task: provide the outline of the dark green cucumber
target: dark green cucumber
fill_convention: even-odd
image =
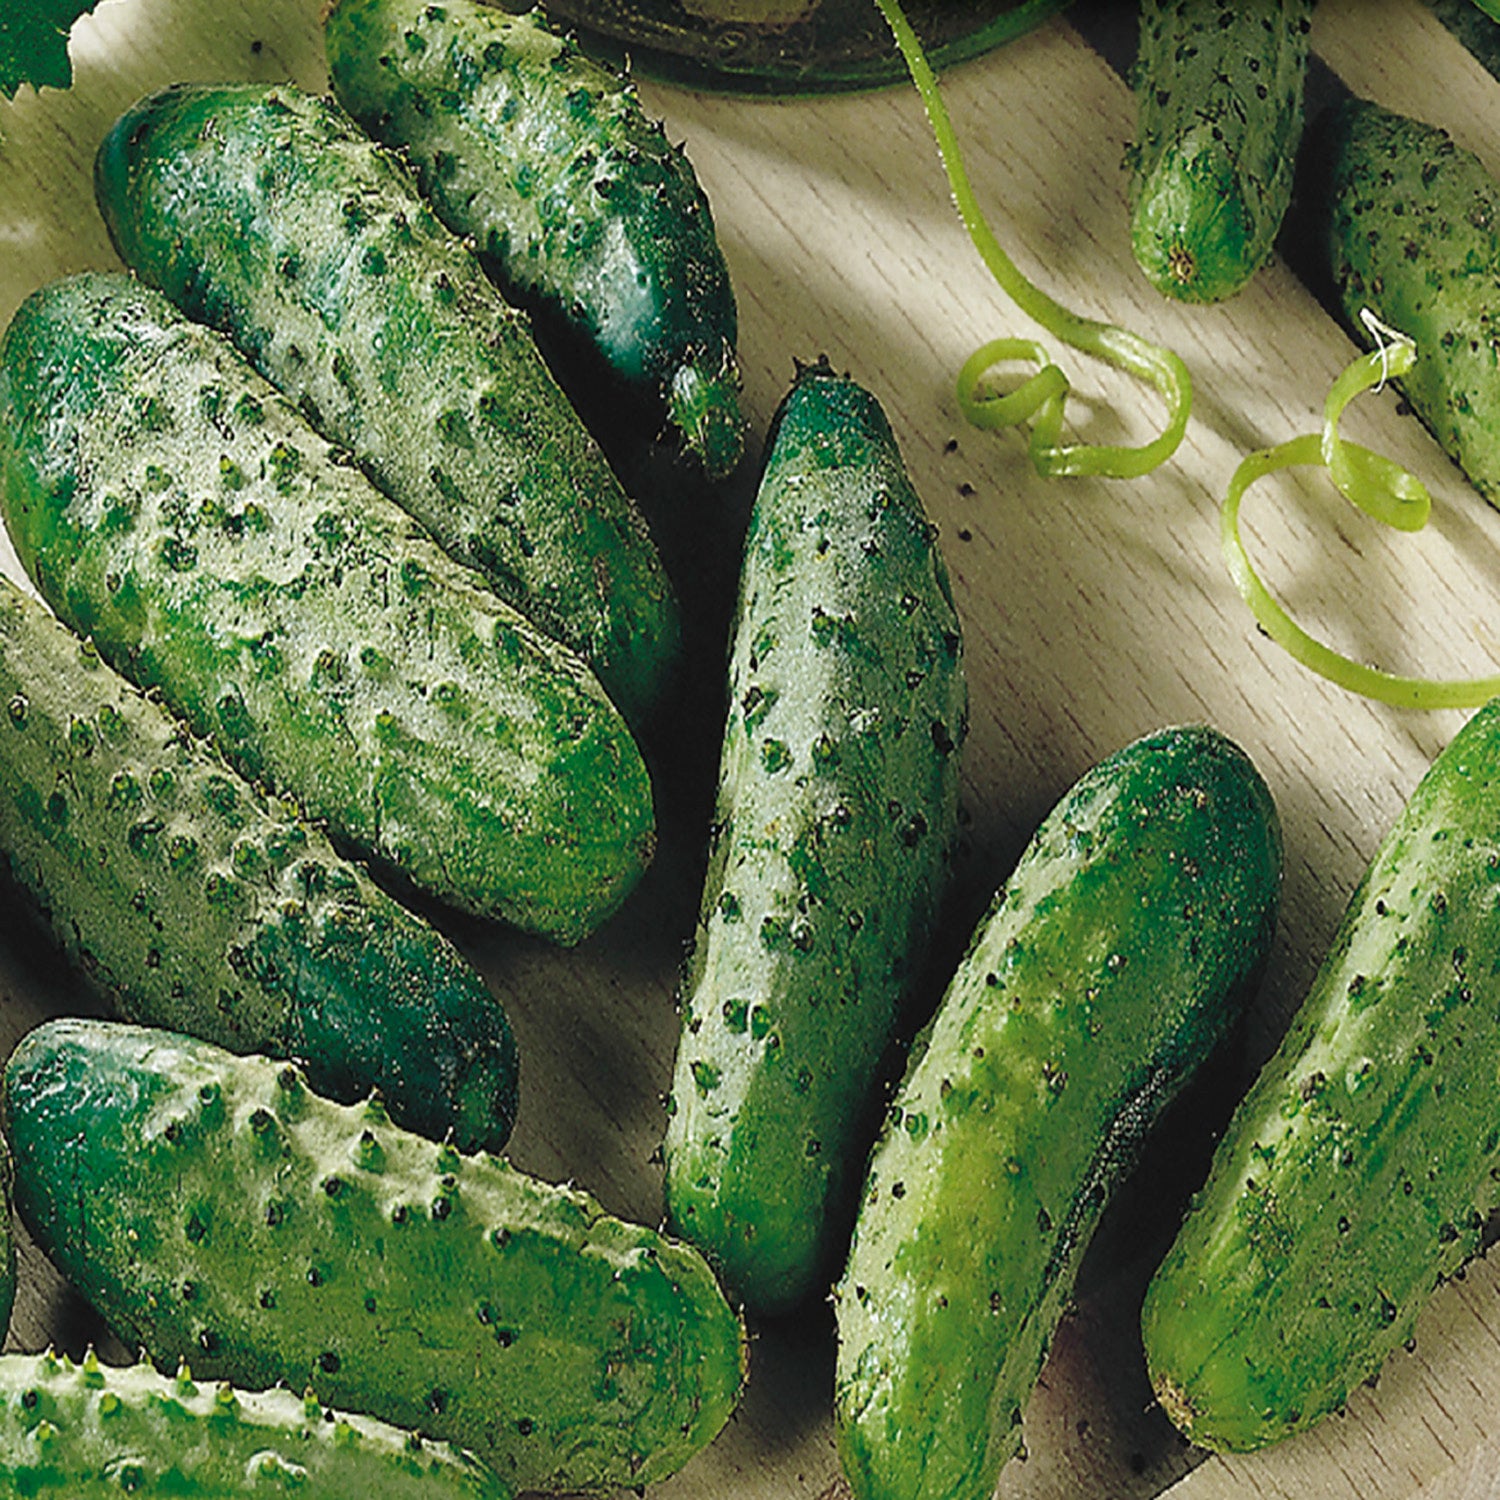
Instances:
[[[351,115],[380,140],[407,151],[438,216],[457,233],[472,238],[500,287],[536,317],[540,336],[560,342],[572,364],[583,360],[631,398],[648,398],[715,479],[733,470],[742,453],[735,299],[707,200],[685,155],[645,113],[632,85],[551,28],[539,10],[516,16],[470,0],[337,0],[325,17],[326,52],[334,90]]]
[[[302,1059],[314,1088],[351,1101],[379,1089],[397,1122],[466,1150],[499,1150],[508,1138],[516,1107],[516,1051],[506,1016],[481,979],[445,937],[382,893],[362,870],[339,859],[321,832],[241,778],[156,704],[141,696],[37,603],[0,578],[0,861],[36,902],[66,952],[121,1012],[132,1019],[190,1032],[233,1050]]]
[[[782,405],[749,529],[729,673],[729,700],[712,849],[685,996],[665,1149],[667,1207],[673,1226],[706,1251],[737,1294],[755,1311],[778,1312],[825,1287],[842,1249],[872,1120],[872,1096],[904,992],[919,968],[942,891],[956,818],[959,750],[967,723],[959,628],[935,534],[902,465],[893,435],[874,396],[820,364],[802,372]]]
[[[1313,0],[1261,0],[1249,5],[1226,0],[1142,0],[1138,52],[1132,79],[1137,105],[1137,140],[1131,150],[1131,241],[1137,263],[1160,292],[1186,302],[1213,303],[1234,294],[1270,257],[1291,197],[1304,118],[1303,98]]]
[[[583,663],[487,590],[324,442],[219,336],[186,320],[158,293],[125,276],[92,273],[39,290],[18,309],[0,349],[0,503],[21,561],[58,614],[136,685],[154,689],[199,734],[213,738],[241,774],[290,794],[348,847],[393,868],[440,899],[572,943],[612,912],[640,876],[655,840],[648,773],[628,729]]]
[[[897,1093],[870,1168],[847,1268],[838,1289],[837,1438],[846,1473],[858,1500],[989,1500],[1002,1465],[1020,1446],[1022,1415],[1104,1203],[1163,1105],[1224,1036],[1261,970],[1275,925],[1281,874],[1280,828],[1269,792],[1245,755],[1216,731],[1195,727],[1161,732],[1127,746],[1083,777],[1045,820],[979,928]]]
[[[313,1397],[298,1397],[284,1389],[253,1393],[195,1383],[185,1365],[173,1376],[163,1376],[145,1362],[126,1368],[104,1367],[91,1352],[78,1364],[49,1352],[40,1356],[16,1354],[0,1357],[0,1484],[6,1494],[43,1500],[116,1500],[123,1494],[142,1500],[222,1500],[290,1494],[312,1500],[507,1500],[511,1492],[499,1478],[450,1445],[426,1443],[382,1422],[326,1409]]]
[[[175,87],[139,102],[115,124],[97,154],[95,191],[122,259],[193,318],[227,332],[260,372],[286,393],[324,436],[350,450],[372,478],[456,558],[481,571],[505,598],[587,659],[623,711],[638,725],[663,693],[680,651],[677,605],[643,522],[542,361],[526,324],[489,283],[472,253],[437,222],[397,159],[371,142],[334,103],[285,86]]]
[[[1193,1441],[1214,1449],[1251,1450],[1308,1427],[1344,1400],[1411,1336],[1417,1313],[1435,1287],[1481,1248],[1483,1223],[1500,1198],[1500,1117],[1494,1104],[1500,1042],[1495,1023],[1500,936],[1493,917],[1500,892],[1500,706],[1497,700],[1474,716],[1435,760],[1366,871],[1288,1035],[1239,1108],[1214,1157],[1211,1175],[1147,1293],[1142,1319],[1148,1362],[1163,1408]]]
[[[1397,382],[1415,412],[1490,504],[1500,503],[1500,186],[1475,155],[1458,147],[1445,131],[1353,98],[1320,115],[1309,137],[1309,235],[1319,264],[1331,278],[1338,303],[1353,335],[1368,346],[1374,336],[1359,320],[1365,308],[1416,343],[1414,367]]]
[[[743,1379],[744,1333],[706,1264],[692,1249],[606,1214],[588,1194],[536,1181],[488,1154],[468,1158],[391,1126],[378,1105],[337,1106],[309,1091],[294,1065],[234,1055],[176,1034],[99,1021],[54,1021],[24,1037],[6,1068],[0,1109],[17,1163],[16,1209],[39,1245],[125,1341],[168,1370],[185,1358],[200,1375],[258,1389],[282,1381],[323,1401],[463,1446],[518,1489],[591,1490],[647,1484],[670,1473],[711,1439],[732,1412]]]

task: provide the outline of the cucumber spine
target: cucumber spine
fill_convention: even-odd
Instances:
[[[5,1068],[0,1112],[16,1158],[16,1207],[35,1240],[125,1342],[168,1370],[185,1358],[206,1377],[260,1389],[281,1381],[329,1403],[463,1446],[517,1489],[602,1490],[650,1483],[674,1471],[712,1438],[733,1411],[744,1375],[744,1330],[699,1254],[650,1230],[607,1215],[590,1195],[529,1178],[496,1156],[463,1156],[392,1126],[379,1105],[340,1106],[311,1093],[296,1066],[258,1057],[240,1058],[194,1039],[117,1022],[51,1021],[24,1037]]]
[[[902,1003],[917,975],[946,882],[956,822],[959,756],[968,716],[959,624],[935,532],[902,465],[894,436],[874,396],[822,363],[802,370],[780,409],[747,537],[710,854],[692,958],[683,982],[682,1024],[664,1145],[668,1220],[704,1252],[750,1309],[778,1314],[827,1287],[846,1241],[859,1170],[878,1115],[877,1084]]]
[[[134,690],[38,603],[0,577],[0,859],[15,882],[33,898],[68,957],[126,1017],[199,1035],[237,1052],[258,1051],[302,1060],[316,1089],[352,1101],[378,1087],[397,1122],[466,1151],[502,1148],[515,1118],[518,1068],[514,1039],[502,1007],[449,941],[382,892],[361,869],[341,859],[290,803],[248,784],[161,708]]]
[[[1244,753],[1213,729],[1191,726],[1145,737],[1103,761],[1075,784],[1043,822],[974,937],[898,1089],[871,1160],[846,1271],[837,1288],[836,1436],[846,1475],[858,1500],[986,1500],[1020,1442],[1023,1414],[1102,1208],[1160,1109],[1226,1033],[1258,978],[1274,930],[1281,878],[1281,832],[1269,791]]]
[[[138,687],[153,689],[198,734],[212,739],[240,773],[291,795],[347,849],[400,874],[441,901],[572,944],[609,916],[639,879],[655,845],[650,777],[629,729],[580,658],[542,634],[437,547],[215,334],[184,319],[161,294],[123,275],[88,273],[46,286],[23,302],[0,345],[0,503],[21,561],[56,612]]]
[[[318,431],[353,454],[375,483],[418,520],[439,544],[535,622],[583,656],[636,727],[643,726],[668,690],[682,648],[677,603],[643,520],[544,364],[526,323],[489,283],[471,252],[436,221],[406,170],[355,126],[335,103],[284,85],[176,86],[139,101],[111,128],[96,157],[96,197],[121,258],[193,318],[227,333],[260,373],[286,393]]]

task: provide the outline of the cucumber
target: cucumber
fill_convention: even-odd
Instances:
[[[323,1408],[315,1398],[299,1398],[284,1389],[255,1393],[195,1383],[185,1365],[173,1376],[161,1376],[146,1362],[124,1368],[104,1367],[91,1351],[79,1364],[49,1352],[39,1356],[15,1354],[0,1357],[0,1482],[11,1495],[62,1500],[115,1500],[124,1493],[146,1500],[236,1500],[243,1496],[293,1495],[313,1500],[507,1500],[510,1492],[498,1479],[460,1451],[420,1441],[384,1423]]]
[[[1344,1400],[1411,1336],[1417,1313],[1435,1287],[1481,1248],[1484,1220],[1500,1198],[1500,1130],[1493,1099],[1500,1049],[1493,1022],[1500,943],[1493,918],[1500,868],[1500,701],[1474,714],[1432,765],[1370,863],[1291,1028],[1240,1106],[1214,1157],[1211,1174],[1147,1292],[1142,1319],[1150,1375],[1165,1411],[1195,1443],[1221,1450],[1251,1450],[1306,1428]]]
[[[8,1331],[15,1299],[17,1272],[15,1240],[12,1227],[11,1199],[12,1195],[12,1165],[10,1152],[4,1137],[0,1134],[0,1343],[4,1340]]]
[[[312,1087],[351,1101],[379,1089],[397,1122],[468,1151],[503,1147],[516,1110],[517,1052],[506,1016],[479,976],[440,933],[386,896],[362,870],[338,858],[322,833],[299,818],[291,804],[249,785],[154,703],[141,696],[37,603],[0,578],[0,858],[11,878],[34,898],[65,952],[116,1007],[131,1019],[191,1032],[231,1049],[303,1059]]]
[[[240,773],[290,794],[345,845],[452,905],[570,944],[611,914],[639,878],[655,842],[648,772],[629,730],[584,664],[487,590],[478,575],[454,562],[326,443],[219,336],[184,319],[160,294],[120,274],[90,273],[42,288],[19,308],[0,347],[0,504],[21,561],[58,614],[136,685],[154,690],[197,734],[212,738]]]
[[[282,1381],[321,1400],[465,1447],[516,1489],[591,1490],[651,1483],[678,1468],[726,1422],[741,1388],[745,1349],[742,1327],[700,1255],[652,1231],[609,1216],[586,1193],[533,1180],[495,1156],[466,1157],[391,1126],[379,1105],[339,1106],[311,1093],[295,1065],[236,1056],[201,1041],[115,1022],[52,1021],[23,1037],[5,1070],[0,1109],[17,1163],[16,1209],[41,1248],[125,1341],[168,1370],[185,1358],[202,1375],[257,1389]]]
[[[446,225],[475,242],[484,263],[506,295],[533,313],[541,340],[612,390],[595,398],[600,406],[624,396],[666,420],[714,479],[728,475],[742,454],[735,298],[708,202],[685,154],[668,143],[661,125],[647,116],[631,83],[552,29],[539,9],[516,17],[470,0],[336,0],[325,15],[326,54],[333,88],[352,116],[376,137],[409,153],[423,190]]]
[[[1313,0],[1282,0],[1235,6],[1223,0],[1142,0],[1138,50],[1132,81],[1137,107],[1137,139],[1130,151],[1131,248],[1140,267],[1161,293],[1189,303],[1215,303],[1237,293],[1270,258],[1291,198],[1304,119],[1304,90]]]
[[[354,454],[370,476],[457,559],[483,572],[496,591],[587,660],[633,724],[640,726],[666,690],[681,648],[677,605],[643,521],[542,361],[524,319],[503,301],[469,250],[438,224],[403,167],[359,130],[334,103],[285,86],[176,86],[138,102],[110,130],[96,156],[96,196],[121,258],[192,318],[227,332],[260,372],[298,404],[313,427]]]
[[[1274,930],[1281,875],[1280,828],[1269,792],[1244,753],[1214,729],[1192,726],[1149,735],[1111,756],[1085,775],[1046,818],[981,924],[909,1066],[872,1157],[847,1268],[837,1290],[836,1436],[854,1496],[989,1500],[1004,1462],[1020,1447],[1022,1416],[1101,1210],[1156,1115],[1227,1031],[1258,977]]]
[[[1319,115],[1308,141],[1308,236],[1318,268],[1331,280],[1335,302],[1354,336],[1367,346],[1372,336],[1359,317],[1365,308],[1416,343],[1416,361],[1397,383],[1416,414],[1487,501],[1500,505],[1500,352],[1500,186],[1475,155],[1458,147],[1445,131],[1363,100],[1349,99]]]
[[[872,1118],[873,1091],[903,996],[918,971],[942,893],[956,820],[958,765],[967,709],[958,621],[935,537],[875,397],[822,364],[803,369],[780,409],[749,530],[729,672],[729,699],[710,861],[689,970],[665,1146],[667,1208],[673,1226],[704,1250],[736,1293],[757,1313],[781,1312],[826,1286],[834,1255],[841,1255]]]

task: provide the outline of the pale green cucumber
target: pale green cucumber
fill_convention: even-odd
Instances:
[[[241,1057],[172,1033],[100,1021],[53,1021],[25,1036],[7,1066],[0,1109],[16,1160],[16,1209],[39,1245],[125,1342],[168,1370],[185,1358],[200,1375],[258,1389],[282,1381],[323,1401],[463,1446],[517,1489],[600,1490],[651,1483],[676,1470],[721,1429],[737,1401],[744,1372],[743,1328],[699,1254],[650,1230],[610,1216],[586,1193],[534,1180],[493,1155],[467,1157],[391,1126],[378,1105],[337,1106],[310,1092],[294,1065]]]
[[[1270,793],[1246,756],[1217,731],[1193,726],[1146,737],[1105,760],[1082,778],[1045,819],[976,934],[895,1096],[870,1165],[847,1268],[837,1289],[836,1440],[857,1500],[989,1500],[1004,1462],[1020,1447],[1023,1414],[1100,1213],[1158,1112],[1226,1033],[1259,975],[1275,925],[1281,874],[1281,835]]]
[[[307,1500],[507,1500],[511,1492],[498,1478],[447,1444],[433,1444],[371,1419],[325,1409],[314,1397],[298,1397],[283,1388],[257,1393],[195,1382],[185,1365],[173,1376],[161,1375],[145,1362],[126,1368],[105,1367],[91,1352],[80,1363],[48,1354],[0,1356],[0,1484],[7,1494],[37,1500],[116,1500],[124,1494],[143,1500],[236,1500],[241,1497],[293,1496]]]
[[[612,913],[640,877],[655,843],[648,772],[628,728],[583,662],[490,592],[479,575],[453,561],[322,438],[216,334],[188,321],[159,293],[123,275],[91,273],[48,285],[23,302],[0,345],[0,504],[21,561],[56,612],[136,685],[153,690],[198,734],[212,738],[240,773],[291,795],[346,848],[394,869],[444,902],[566,942],[576,942]]]
[[[524,318],[506,305],[469,250],[438,223],[394,155],[377,147],[333,102],[284,85],[177,86],[140,101],[117,122],[98,151],[95,178],[99,204],[122,259],[192,317],[227,332],[260,372],[285,392],[324,436],[348,449],[380,487],[419,520],[442,548],[485,575],[493,588],[588,661],[631,722],[641,725],[666,690],[680,650],[677,604],[643,521],[541,359]]]
[[[450,1135],[464,1151],[501,1148],[509,1136],[516,1109],[517,1059],[510,1024],[480,976],[436,930],[385,895],[362,870],[338,857],[321,831],[239,776],[157,705],[134,690],[37,602],[0,577],[0,864],[34,900],[63,949],[96,988],[130,1019],[187,1031],[239,1052],[255,1051],[302,1059],[314,1088],[353,1101],[378,1088],[397,1122],[441,1140]]]
[[[1436,759],[1372,859],[1288,1034],[1243,1101],[1216,1151],[1210,1176],[1147,1292],[1142,1321],[1148,1365],[1163,1408],[1192,1441],[1213,1449],[1251,1450],[1310,1427],[1344,1401],[1407,1340],[1430,1293],[1481,1249],[1485,1223],[1500,1197],[1500,1113],[1494,1104],[1500,1047],[1495,1018],[1500,999],[1500,930],[1494,922],[1500,882],[1500,710],[1500,700],[1477,712]]]
[[[875,1090],[903,997],[919,972],[948,871],[967,709],[958,620],[932,526],[903,468],[893,435],[874,396],[822,364],[804,369],[781,406],[749,529],[729,673],[729,699],[710,863],[689,971],[665,1144],[667,1207],[672,1224],[706,1253],[750,1309],[772,1314],[826,1288],[844,1249],[862,1162],[879,1113]]]

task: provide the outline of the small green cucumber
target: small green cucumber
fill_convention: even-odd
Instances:
[[[872,1158],[847,1268],[837,1290],[836,1432],[844,1469],[859,1500],[989,1500],[1004,1462],[1020,1447],[1022,1416],[1101,1210],[1159,1111],[1225,1034],[1257,980],[1274,930],[1281,879],[1281,832],[1269,791],[1244,753],[1214,729],[1190,727],[1152,734],[1109,757],[1082,778],[1044,821],[982,923],[908,1069]]]
[[[587,660],[623,711],[639,726],[666,689],[681,648],[677,604],[642,519],[542,361],[526,323],[490,284],[472,253],[436,221],[404,167],[357,128],[334,102],[284,86],[177,86],[138,102],[108,133],[96,157],[96,194],[114,243],[125,262],[193,318],[226,332],[261,373],[299,405],[314,428],[349,450],[382,489],[419,520],[441,547],[486,576],[496,591]]]
[[[424,191],[444,224],[474,241],[499,287],[533,314],[543,345],[561,343],[566,361],[603,376],[615,389],[665,412],[672,427],[715,479],[733,470],[742,453],[735,299],[708,202],[688,159],[646,114],[631,83],[552,29],[539,10],[516,16],[472,0],[336,0],[325,16],[326,52],[333,88],[353,117],[378,138],[409,153]]]
[[[918,971],[943,889],[956,819],[959,751],[967,725],[959,624],[936,539],[876,398],[823,364],[803,369],[780,408],[748,535],[729,672],[729,699],[710,861],[689,970],[665,1147],[667,1208],[676,1230],[704,1249],[734,1291],[756,1312],[778,1313],[825,1287],[842,1253],[863,1158],[879,1112],[873,1097],[903,996]]]
[[[284,1388],[255,1393],[196,1383],[184,1364],[173,1377],[160,1374],[145,1362],[123,1368],[104,1366],[90,1351],[80,1363],[50,1353],[0,1356],[0,1485],[13,1495],[49,1500],[115,1500],[126,1494],[141,1500],[236,1500],[240,1497],[293,1495],[308,1500],[509,1500],[510,1492],[499,1478],[450,1445],[428,1443],[385,1423],[324,1408],[315,1397],[297,1397]]]
[[[1416,361],[1398,383],[1415,413],[1488,502],[1500,505],[1500,206],[1500,185],[1475,155],[1458,147],[1447,132],[1363,100],[1350,99],[1319,116],[1309,137],[1307,154],[1316,180],[1307,193],[1310,238],[1318,263],[1332,280],[1335,298],[1353,334],[1367,345],[1375,335],[1360,320],[1365,309],[1416,343]]]
[[[1235,294],[1270,257],[1291,197],[1304,119],[1304,90],[1313,0],[1279,0],[1237,5],[1228,0],[1142,0],[1138,52],[1132,79],[1137,105],[1137,140],[1130,152],[1131,242],[1136,260],[1151,282],[1166,295],[1189,303],[1213,303]]]
[[[241,778],[154,702],[142,697],[39,604],[0,578],[0,864],[37,902],[62,947],[101,992],[131,1019],[186,1031],[236,1050],[302,1059],[314,1088],[353,1101],[378,1088],[398,1123],[469,1151],[503,1147],[515,1116],[517,1060],[510,1024],[479,975],[437,931],[386,896],[362,870],[339,859],[321,832]]]
[[[212,738],[240,773],[291,795],[343,843],[452,905],[573,943],[610,914],[639,878],[655,842],[648,772],[627,727],[581,660],[545,636],[442,551],[320,436],[216,334],[188,321],[157,292],[122,274],[90,273],[41,288],[19,308],[0,346],[0,504],[21,561],[58,614],[136,685],[153,690],[199,735]]]
[[[744,1374],[744,1330],[700,1255],[648,1229],[608,1216],[588,1194],[534,1180],[492,1155],[467,1156],[391,1126],[379,1104],[338,1106],[309,1091],[295,1065],[235,1055],[173,1033],[96,1020],[51,1021],[24,1037],[6,1067],[0,1109],[16,1161],[16,1209],[40,1247],[125,1341],[168,1370],[184,1359],[206,1376],[257,1389],[281,1382],[326,1402],[463,1446],[517,1489],[592,1490],[648,1484],[675,1470],[718,1432],[736,1403]]]
[[[1163,1408],[1192,1441],[1219,1450],[1250,1450],[1306,1428],[1344,1400],[1411,1336],[1418,1312],[1436,1286],[1480,1250],[1484,1221],[1500,1199],[1500,1120],[1494,1104],[1500,1041],[1495,1025],[1500,945],[1494,914],[1500,891],[1500,705],[1499,700],[1475,714],[1432,764],[1368,867],[1292,1026],[1239,1108],[1215,1154],[1210,1176],[1147,1293],[1142,1319],[1149,1369]]]

